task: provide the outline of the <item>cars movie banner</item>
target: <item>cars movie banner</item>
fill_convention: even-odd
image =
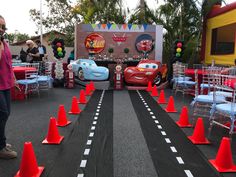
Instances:
[[[141,56],[143,52],[148,53],[148,58],[157,60],[162,62],[163,40],[163,27],[160,25],[149,25],[145,24],[141,25],[133,24],[106,24],[76,24],[75,41],[75,52],[76,58],[89,58],[89,53],[94,55],[96,58],[98,55],[102,56],[109,55],[108,49],[112,48],[114,52],[112,53],[113,59],[120,58],[124,58],[128,55],[124,51],[125,47],[129,49],[128,57],[132,57],[137,55]]]

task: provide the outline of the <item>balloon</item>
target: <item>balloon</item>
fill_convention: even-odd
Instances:
[[[176,51],[177,52],[179,53],[183,50],[181,48],[177,48]]]
[[[180,57],[182,55],[180,53],[176,53],[176,57]]]
[[[178,48],[181,48],[182,47],[182,43],[180,42],[178,42],[177,45]]]
[[[63,56],[63,53],[62,52],[58,52],[58,56],[61,57]]]
[[[62,48],[60,47],[58,47],[57,50],[57,52],[62,52]]]
[[[63,45],[59,42],[57,42],[56,45],[57,47],[61,47]]]

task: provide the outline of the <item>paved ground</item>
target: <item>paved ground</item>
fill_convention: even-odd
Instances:
[[[48,93],[42,93],[40,97],[34,96],[28,100],[22,101],[16,101],[12,103],[12,113],[8,122],[7,129],[7,134],[8,142],[12,144],[14,148],[19,153],[19,158],[12,160],[0,160],[0,177],[13,177],[19,168],[24,142],[28,141],[32,142],[37,159],[39,165],[45,165],[45,170],[41,176],[54,177],[64,177],[68,176],[73,177],[123,177],[127,176],[144,177],[192,176],[220,176],[231,177],[236,176],[236,174],[225,173],[220,174],[208,163],[207,159],[214,158],[217,152],[221,138],[227,135],[227,131],[220,128],[214,128],[211,139],[212,145],[193,145],[187,140],[186,135],[191,135],[194,129],[190,128],[180,129],[173,122],[179,118],[179,113],[166,113],[161,109],[166,106],[158,106],[153,98],[144,91],[137,92],[135,91],[96,91],[90,99],[86,106],[80,104],[80,108],[84,111],[78,116],[68,115],[68,119],[72,120],[72,124],[64,128],[59,128],[60,133],[66,137],[60,145],[42,145],[41,143],[47,133],[49,118],[52,116],[57,116],[58,106],[64,104],[67,112],[70,108],[72,96],[79,96],[80,86],[75,89],[71,89],[55,88]],[[183,105],[189,105],[192,98],[179,95],[175,96],[176,109],[180,112]],[[236,144],[233,136],[232,149],[234,162],[236,162]],[[167,99],[172,93],[168,88],[165,92]],[[204,119],[206,127],[208,121]],[[145,100],[146,106],[142,100],[142,97]],[[176,154],[172,151],[178,150]]]

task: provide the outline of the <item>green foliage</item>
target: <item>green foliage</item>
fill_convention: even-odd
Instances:
[[[114,52],[114,50],[111,46],[109,49],[108,47],[108,51],[110,54]]]
[[[124,51],[124,53],[128,54],[129,52],[129,48],[125,48]]]
[[[23,41],[28,39],[31,37],[29,35],[24,33],[25,34],[17,33],[8,33],[6,38],[8,38],[10,44],[14,42],[15,42]]]

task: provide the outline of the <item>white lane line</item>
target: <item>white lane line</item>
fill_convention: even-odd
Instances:
[[[100,113],[96,113],[94,114],[98,116],[99,114]]]
[[[161,125],[157,125],[158,129],[162,129],[162,126]]]
[[[165,138],[166,143],[170,144],[171,142],[169,138]]]
[[[151,112],[149,113],[152,115],[155,113]]]
[[[94,135],[94,133],[92,131],[89,135],[89,137],[93,137]]]
[[[148,108],[150,106],[147,105],[144,107]]]
[[[96,107],[99,109],[102,107],[98,106]]]
[[[177,151],[175,147],[173,146],[170,147],[170,148],[173,153],[177,153]]]
[[[99,118],[96,116],[95,115],[94,120],[97,120]]]
[[[95,110],[98,112],[100,112],[100,109]]]
[[[85,149],[84,154],[85,155],[89,155],[90,149]]]
[[[80,166],[82,168],[86,167],[87,160],[82,160]]]
[[[164,136],[166,136],[166,132],[165,131],[161,131],[161,134]]]
[[[184,162],[181,157],[176,157],[177,160],[179,164],[184,164]]]
[[[151,109],[149,108],[146,109],[149,111],[151,111]]]
[[[191,172],[190,170],[184,170],[185,174],[186,172],[187,177],[194,177]]]
[[[96,125],[97,123],[97,121],[93,121],[93,125]]]
[[[84,177],[84,174],[78,174],[77,177]]]
[[[147,103],[144,103],[144,105],[147,105]]]
[[[154,121],[156,122],[154,123],[159,124],[159,121],[157,120]]]
[[[85,144],[90,145],[92,144],[92,140],[87,140],[87,143]]]
[[[153,119],[156,119],[156,116],[152,116]]]
[[[91,130],[95,130],[95,126],[93,126],[92,125]]]

